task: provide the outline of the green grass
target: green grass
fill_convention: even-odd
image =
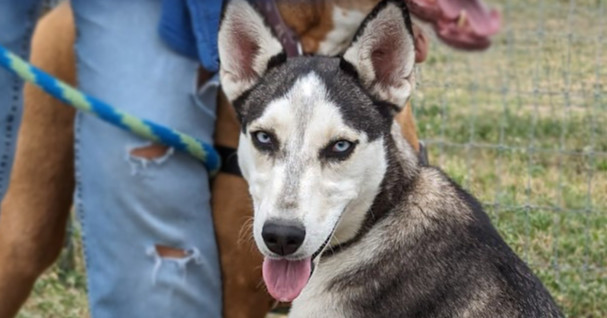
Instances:
[[[569,317],[607,317],[607,108],[605,39],[598,40],[601,30],[600,1],[576,1],[572,11],[569,1],[533,1],[511,0],[504,3],[505,30],[489,51],[483,54],[464,54],[433,45],[433,54],[422,70],[422,83],[414,99],[415,110],[420,135],[428,141],[431,161],[440,166],[481,200],[504,238],[541,278]]]
[[[599,0],[577,0],[570,14],[570,1],[504,0],[502,5],[505,23],[504,32],[496,39],[492,48],[483,54],[466,54],[453,51],[433,43],[430,57],[422,69],[420,86],[413,99],[420,135],[429,142],[430,161],[440,166],[481,200],[504,238],[541,278],[569,317],[607,317],[607,82],[607,47]],[[83,267],[79,254],[64,257],[74,262],[73,266],[53,267],[36,285],[31,298],[19,317],[81,317],[87,315]],[[607,13],[607,3],[602,0],[603,13]],[[74,240],[79,247],[77,235]]]

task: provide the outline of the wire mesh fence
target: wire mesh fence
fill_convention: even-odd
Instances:
[[[431,47],[429,60],[420,69],[419,88],[414,98],[414,108],[420,134],[428,146],[431,163],[437,164],[480,199],[508,242],[542,278],[566,313],[572,317],[607,317],[607,112],[606,91],[607,66],[605,30],[606,0],[507,0],[498,4],[502,9],[504,28],[489,51],[479,54],[459,53],[436,44]]]

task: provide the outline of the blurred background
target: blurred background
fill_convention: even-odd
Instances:
[[[414,101],[418,130],[428,145],[430,161],[443,169],[482,201],[495,224],[507,241],[541,278],[569,317],[607,317],[607,81],[606,0],[506,0],[495,4],[502,8],[504,28],[487,52],[480,54],[459,53],[436,44],[431,47],[429,61],[421,67],[420,87]]]
[[[607,317],[607,77],[606,0],[505,0],[489,2],[502,10],[503,28],[488,51],[481,53],[460,53],[435,42],[431,44],[429,59],[419,70],[419,86],[413,100],[419,133],[428,147],[430,162],[439,166],[482,201],[492,219],[505,239],[542,279],[568,317]],[[32,296],[18,317],[87,317],[85,281],[78,223],[72,223],[70,236],[60,260],[36,283]]]

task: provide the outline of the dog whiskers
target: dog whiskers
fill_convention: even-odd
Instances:
[[[253,228],[254,220],[252,216],[251,217],[247,217],[247,218],[241,227],[239,231],[238,239],[237,244],[239,245],[247,243],[252,244],[250,243],[254,243],[253,234],[252,236],[253,230]]]
[[[340,224],[343,218],[344,212],[342,212],[339,217],[339,218],[330,235],[329,238],[328,242],[325,247],[318,255],[319,260],[324,251],[329,250],[332,252],[334,252],[333,244],[330,243],[334,240],[335,240],[336,244],[334,245],[338,246],[342,244],[341,243],[337,237],[335,235],[336,231]],[[349,203],[344,209],[343,211],[346,211],[349,206]]]

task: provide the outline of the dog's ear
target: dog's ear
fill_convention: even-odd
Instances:
[[[364,87],[369,90],[375,98],[396,105],[399,109],[403,107],[410,96],[415,84],[414,75],[415,48],[411,22],[405,1],[399,0],[395,1],[384,1],[377,5],[364,21],[350,46],[345,52],[342,58],[342,67],[351,68],[353,67]]]
[[[220,78],[223,89],[228,99],[232,102],[255,84],[267,69],[269,63],[285,53],[280,42],[273,34],[271,30],[265,23],[263,18],[250,4],[243,0],[233,0],[226,4],[220,26],[218,37],[218,47],[220,62]]]

